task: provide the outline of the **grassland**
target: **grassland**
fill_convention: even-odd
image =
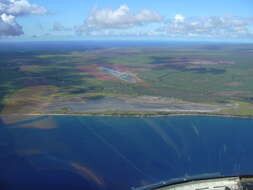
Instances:
[[[93,111],[85,108],[93,102],[100,101],[106,98],[122,100],[128,102],[133,99],[144,96],[161,100],[168,98],[168,101],[153,102],[152,106],[174,106],[179,102],[183,102],[186,107],[193,104],[214,105],[223,108],[210,114],[246,116],[253,116],[253,55],[252,51],[253,45],[227,44],[213,45],[207,44],[205,45],[152,46],[93,48],[75,50],[70,48],[50,51],[42,50],[33,50],[21,51],[16,49],[0,52],[0,109],[2,114],[19,113],[63,113],[115,115],[164,115],[174,113],[186,113],[182,111],[169,111],[132,110],[122,111],[120,103],[111,109],[108,103],[106,111],[97,109]],[[134,77],[136,82],[127,82],[100,70],[101,67],[109,67]],[[143,105],[150,104],[149,100],[134,103]],[[83,110],[79,106],[77,110],[71,104],[79,104],[83,106]]]

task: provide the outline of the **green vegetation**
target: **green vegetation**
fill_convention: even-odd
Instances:
[[[215,114],[247,116],[253,116],[253,54],[249,50],[253,48],[253,45],[231,45],[214,46],[210,45],[200,46],[194,45],[185,47],[183,46],[164,47],[112,48],[96,49],[88,51],[54,51],[50,53],[47,51],[0,52],[1,59],[0,62],[0,111],[10,113],[50,113],[49,107],[66,102],[91,101],[97,101],[107,97],[116,98],[130,98],[142,96],[159,97],[174,97],[181,100],[191,102],[208,104],[223,105],[232,103],[236,103],[240,106],[223,110]],[[126,72],[136,79],[137,82],[133,83],[126,82],[102,72],[99,68],[100,66],[107,67],[111,67],[123,73]],[[99,111],[93,112],[85,111],[85,108],[81,113],[101,114],[109,115],[113,114],[134,115],[151,115],[156,114],[163,115],[169,114],[166,112],[142,112],[135,111],[121,112],[122,110],[104,113]],[[65,106],[60,113],[80,113]]]
[[[223,110],[220,112],[218,113],[225,115],[243,116],[253,116],[253,104],[251,104],[247,102],[238,102],[237,101],[238,107],[230,109]]]

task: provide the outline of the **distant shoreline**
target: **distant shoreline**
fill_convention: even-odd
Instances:
[[[107,114],[97,112],[99,113],[26,113],[18,114],[20,113],[4,114],[0,114],[0,118],[2,116],[16,116],[14,115],[22,116],[81,116],[90,117],[94,116],[99,117],[141,117],[139,118],[148,117],[166,117],[185,116],[201,116],[218,117],[222,117],[241,118],[248,118],[253,119],[253,116],[249,115],[248,116],[238,115],[225,114],[203,113],[171,113],[157,114],[153,113],[135,114],[121,113]]]

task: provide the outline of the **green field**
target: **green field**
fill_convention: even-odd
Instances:
[[[147,46],[130,47],[96,48],[89,50],[54,50],[53,52],[40,50],[19,51],[14,49],[0,52],[0,108],[2,114],[17,113],[98,113],[106,111],[97,109],[93,111],[89,102],[101,101],[109,97],[111,101],[115,100],[133,104],[143,105],[150,103],[145,101],[136,102],[132,100],[138,97],[159,97],[158,101],[151,106],[170,105],[173,98],[173,106],[181,101],[187,105],[191,103],[225,106],[223,110],[214,112],[218,114],[253,116],[253,45],[228,44],[208,45]],[[118,77],[122,74],[134,78],[131,83]],[[108,108],[107,113],[119,113],[123,111],[119,105],[117,110]],[[145,113],[145,108],[138,110],[131,110],[122,113]],[[114,74],[102,71],[101,66],[115,70]],[[83,111],[80,107],[76,108],[70,104],[77,105],[83,103]],[[162,113],[155,110],[147,113]],[[226,105],[237,105],[233,107],[226,107]],[[86,103],[91,110],[86,109]],[[171,98],[163,101],[163,98]]]

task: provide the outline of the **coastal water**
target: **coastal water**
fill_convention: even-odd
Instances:
[[[0,120],[0,190],[18,190],[22,189],[31,190],[59,189],[88,190],[121,190],[144,186],[164,180],[170,180],[182,178],[186,179],[195,177],[218,176],[230,176],[244,174],[253,174],[253,119],[198,116],[178,116],[172,117],[138,118],[66,116],[42,116],[27,118],[17,118],[9,116],[2,116]]]

